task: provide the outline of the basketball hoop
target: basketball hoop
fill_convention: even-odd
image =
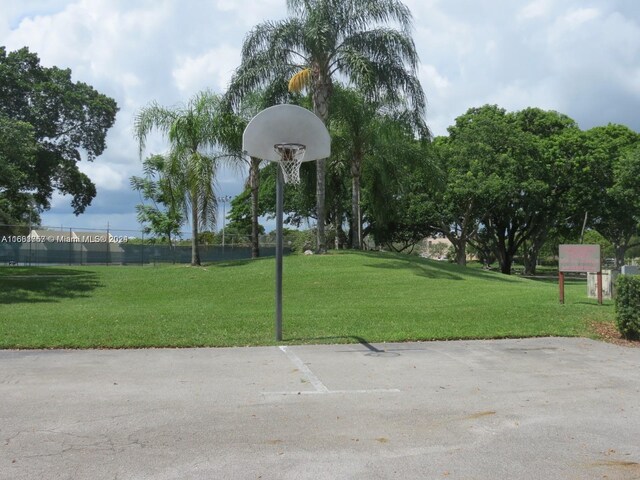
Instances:
[[[274,150],[280,155],[280,159],[279,163],[282,170],[284,181],[287,184],[300,184],[300,169],[306,150],[306,146],[298,143],[279,143],[274,145]]]
[[[275,337],[278,342],[282,340],[283,230],[284,183],[300,184],[300,169],[302,161],[312,161],[329,157],[331,153],[331,140],[328,130],[319,117],[309,110],[295,105],[281,104],[265,109],[252,118],[243,133],[243,152],[252,157],[280,163],[282,178],[279,173],[276,183],[276,218],[275,287]]]

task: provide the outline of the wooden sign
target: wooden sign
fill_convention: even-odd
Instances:
[[[597,273],[598,304],[602,304],[602,266],[600,245],[568,244],[559,245],[559,277],[560,303],[564,303],[564,273],[568,272]]]
[[[595,273],[601,271],[601,258],[600,245],[588,245],[580,244],[578,245],[564,244],[559,246],[559,272],[574,272]]]

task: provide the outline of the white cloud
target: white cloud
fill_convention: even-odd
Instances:
[[[285,1],[279,0],[245,0],[241,1],[235,0],[215,0],[216,10],[231,14],[235,25],[242,26],[248,30],[257,24],[266,20],[277,20],[285,18],[287,13]],[[246,31],[241,34],[246,34]]]
[[[214,48],[201,55],[195,56],[187,56],[178,60],[178,65],[172,70],[172,76],[178,89],[182,92],[192,92],[209,88],[214,85],[218,91],[224,91],[228,85],[235,69],[238,65],[240,61],[240,49],[226,44],[224,44],[219,47]]]
[[[440,92],[443,93],[449,88],[451,84],[447,77],[439,73],[436,67],[432,65],[427,64],[421,66],[419,76],[423,85],[428,91],[433,91],[427,87],[432,86]]]
[[[528,20],[535,19],[546,16],[549,12],[551,8],[552,4],[551,0],[535,0],[524,7],[519,11],[517,15],[517,19],[522,20]]]
[[[81,162],[79,165],[79,169],[89,177],[95,183],[98,190],[113,191],[117,191],[122,190],[124,186],[128,187],[128,178],[122,169],[110,164],[94,162]]]
[[[498,0],[456,2],[441,0],[404,0],[414,15],[414,38],[422,64],[418,72],[428,99],[427,123],[438,136],[469,108],[491,102],[511,110],[532,106],[557,110],[576,119],[583,128],[610,122],[624,123],[640,131],[640,4],[629,0],[529,0],[525,2]],[[174,0],[51,0],[4,1],[0,13],[0,44],[12,51],[26,45],[40,56],[44,65],[71,68],[74,79],[86,82],[117,100],[120,109],[115,126],[109,132],[106,152],[93,163],[81,166],[98,186],[98,195],[82,218],[69,215],[69,198],[54,197],[54,209],[44,217],[72,219],[75,225],[126,223],[136,227],[134,207],[138,200],[129,187],[128,177],[141,172],[137,146],[132,135],[134,113],[152,101],[169,106],[184,102],[204,87],[222,92],[239,61],[243,37],[259,22],[286,17],[286,0],[224,0],[181,2]],[[242,188],[242,175],[221,169],[218,184],[222,194],[235,194]],[[166,151],[166,143],[157,135],[150,137],[146,154]]]
[[[561,22],[565,24],[571,28],[575,28],[585,23],[595,19],[600,16],[600,11],[595,8],[581,8],[576,10],[571,11],[567,14],[561,18]]]

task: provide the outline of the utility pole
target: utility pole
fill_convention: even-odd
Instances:
[[[222,237],[222,243],[223,251],[224,253],[225,241],[225,235],[226,213],[226,203],[232,199],[233,197],[229,195],[227,195],[223,196],[217,197],[217,201],[222,202],[223,208],[223,216]]]

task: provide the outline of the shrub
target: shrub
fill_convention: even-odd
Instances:
[[[619,275],[616,282],[616,297],[615,302],[617,327],[624,338],[631,339],[640,339],[640,276],[636,275]]]
[[[301,230],[299,231],[293,230],[288,232],[287,233],[287,242],[284,244],[288,244],[293,252],[298,253],[303,253],[307,250],[315,250],[315,230]],[[327,242],[328,246],[330,244]]]

